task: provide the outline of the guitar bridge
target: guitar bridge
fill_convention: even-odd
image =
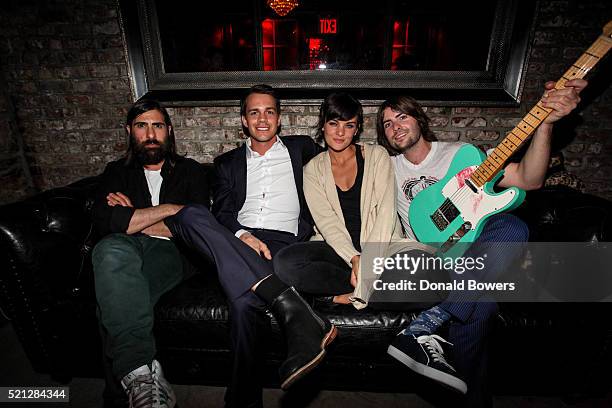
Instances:
[[[459,216],[460,212],[451,201],[447,198],[439,208],[432,214],[429,216],[440,232],[447,228],[449,224]]]

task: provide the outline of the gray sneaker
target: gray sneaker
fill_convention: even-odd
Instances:
[[[163,376],[161,366],[157,360],[152,360],[151,369],[146,365],[141,366],[128,374],[122,379],[121,383],[128,396],[130,408],[173,408],[176,403],[176,397],[170,385]]]

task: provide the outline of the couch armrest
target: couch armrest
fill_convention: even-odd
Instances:
[[[530,240],[542,242],[581,242],[594,241],[607,242],[612,241],[612,202],[603,198],[583,193],[568,187],[560,186],[554,186],[528,192],[525,203],[513,212],[528,224],[530,231]]]
[[[93,177],[85,179],[66,187],[50,190],[19,202],[0,207],[0,261],[4,267],[0,271],[0,306],[11,321],[35,369],[48,372],[53,363],[49,361],[54,338],[57,338],[63,320],[70,317],[56,312],[73,297],[90,296],[93,290],[90,273],[84,273],[93,238],[90,213],[93,194],[99,178]]]

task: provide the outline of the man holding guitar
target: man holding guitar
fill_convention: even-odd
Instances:
[[[437,142],[429,126],[429,119],[415,99],[403,96],[395,97],[383,102],[378,111],[377,122],[378,143],[386,148],[392,156],[397,182],[397,208],[407,236],[438,247],[440,255],[460,256],[468,248],[463,256],[476,257],[487,252],[486,280],[494,280],[519,254],[520,245],[508,245],[507,242],[525,242],[529,236],[526,225],[513,215],[497,214],[521,203],[524,191],[540,188],[543,184],[550,156],[553,123],[566,116],[575,109],[580,100],[579,94],[588,83],[583,79],[565,80],[561,87],[553,82],[546,83],[544,95],[530,114],[542,120],[532,119],[533,128],[530,133],[515,129],[518,136],[510,135],[491,153],[490,161],[501,166],[513,151],[535,130],[533,139],[521,161],[508,164],[503,171],[487,163],[477,166],[483,159],[473,146],[460,142]],[[448,326],[449,340],[454,346],[454,368],[449,364],[445,374],[455,373],[467,383],[467,406],[486,406],[491,404],[491,397],[486,386],[486,337],[489,319],[496,314],[496,303],[468,300],[452,292],[447,300],[435,307],[421,313],[405,331],[400,334],[389,348],[389,354],[415,371],[436,380],[436,367],[430,363],[444,357],[442,347],[435,339],[445,342],[436,334],[442,326]],[[498,194],[491,190],[495,182],[497,187],[518,187]],[[417,209],[417,194],[431,186],[421,197],[432,198],[421,202]],[[455,246],[462,238],[468,243]]]

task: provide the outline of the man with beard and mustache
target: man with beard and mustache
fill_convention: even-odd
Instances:
[[[467,384],[467,394],[463,404],[470,407],[490,406],[492,401],[487,382],[487,336],[490,321],[497,311],[497,305],[491,301],[468,299],[462,298],[461,294],[451,292],[446,300],[438,305],[421,313],[403,332],[399,334],[389,348],[389,354],[410,368],[437,381],[448,375],[464,379]],[[409,222],[408,214],[411,202],[418,193],[444,177],[455,154],[464,143],[460,142],[437,142],[429,126],[430,120],[416,100],[406,96],[397,96],[383,102],[377,113],[377,142],[388,150],[394,166],[397,189],[397,209],[408,239],[416,239]],[[508,164],[498,186],[503,187],[515,186],[526,190],[532,190],[542,187],[548,166],[550,155],[553,123],[567,115],[575,109],[580,99],[578,95],[587,84],[585,80],[577,79],[566,82],[564,89],[554,89],[554,82],[546,83],[542,105],[553,110],[537,129],[525,154],[520,162]],[[528,238],[528,228],[519,218],[508,214],[498,214],[489,218],[481,234],[463,256],[475,259],[483,255],[487,258],[486,267],[477,279],[492,281],[504,271],[520,254],[524,243]],[[443,327],[448,327],[448,338],[453,346],[454,362],[446,361],[440,342],[448,343],[438,335]]]
[[[170,386],[164,379],[160,364],[155,358],[156,350],[152,330],[154,317],[153,308],[160,297],[184,279],[185,268],[181,254],[164,222],[187,204],[208,204],[209,195],[205,173],[202,166],[194,160],[177,155],[173,127],[167,111],[157,101],[144,100],[134,103],[128,113],[125,127],[129,140],[129,146],[124,158],[107,164],[92,212],[96,228],[104,237],[94,248],[92,257],[99,318],[104,339],[105,353],[111,360],[112,376],[120,382],[127,393],[130,407],[173,407],[175,396]],[[106,400],[115,399],[113,379],[107,378]]]

